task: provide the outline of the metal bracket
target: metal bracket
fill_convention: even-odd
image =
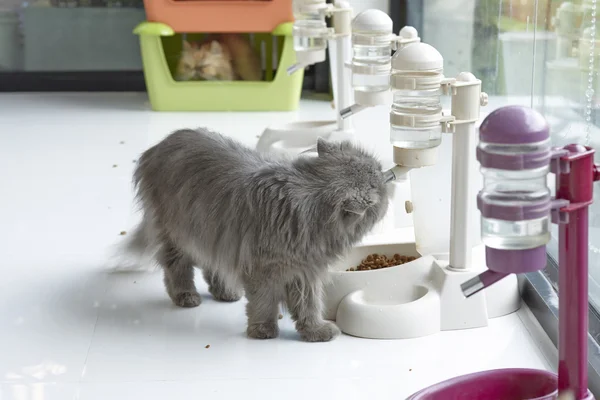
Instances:
[[[557,175],[562,174],[568,174],[570,171],[570,159],[564,158],[570,154],[568,150],[561,148],[553,148],[551,154],[550,169],[552,173]]]
[[[456,120],[454,116],[450,115],[442,115],[442,119],[441,117],[440,122],[442,128],[442,132],[445,133],[454,133],[455,129],[454,130],[454,125],[451,123]]]
[[[478,120],[478,118],[466,120],[457,120],[454,116],[450,115],[443,115],[440,121],[442,128],[442,133],[455,133],[455,126],[458,125],[476,123]]]
[[[569,224],[569,213],[566,209],[566,207],[569,207],[570,203],[567,199],[557,199],[553,198],[551,202],[551,219],[552,223],[559,224]]]
[[[443,77],[440,84],[441,85],[441,89],[443,94],[446,95],[450,94],[450,91],[452,84],[456,82],[456,79],[454,78],[449,78]]]

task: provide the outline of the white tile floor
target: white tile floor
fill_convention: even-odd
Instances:
[[[133,162],[144,149],[177,128],[206,125],[253,145],[266,124],[291,120],[332,118],[329,103],[304,102],[297,113],[189,114],[149,112],[144,94],[5,94],[0,96],[0,225],[3,229],[0,238],[0,400],[64,400],[174,399],[185,398],[212,399],[256,398],[267,399],[400,399],[425,386],[457,374],[498,367],[550,368],[552,351],[543,351],[548,340],[531,321],[527,310],[492,321],[488,328],[449,332],[418,339],[398,341],[374,341],[343,336],[332,343],[308,344],[300,342],[287,315],[283,320],[281,338],[269,341],[254,341],[244,338],[244,303],[218,304],[205,295],[204,303],[197,309],[177,309],[166,296],[159,274],[146,272],[109,273],[107,266],[115,244],[122,238],[118,232],[129,230],[136,221],[130,184]],[[387,110],[368,110],[355,120],[361,135],[386,159],[387,147]],[[199,283],[202,294],[208,293],[203,283]]]

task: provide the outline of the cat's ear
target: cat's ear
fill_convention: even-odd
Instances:
[[[184,51],[188,51],[192,50],[193,47],[192,46],[187,40],[184,40],[182,44],[184,46],[182,47]]]
[[[210,48],[210,52],[213,54],[218,55],[223,53],[223,50],[221,44],[217,41],[213,40],[211,43]]]
[[[339,150],[339,146],[333,143],[327,141],[321,138],[317,138],[317,152],[319,156],[322,156],[328,154],[332,154]]]

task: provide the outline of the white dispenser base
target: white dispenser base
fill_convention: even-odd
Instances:
[[[337,121],[299,121],[270,126],[265,129],[260,137],[256,147],[257,150],[264,153],[272,151],[286,152],[293,154],[297,154],[315,145],[319,137],[328,139],[337,128]]]
[[[342,131],[338,129],[337,121],[299,121],[279,125],[275,125],[267,127],[260,137],[256,147],[257,150],[264,153],[272,151],[283,152],[296,155],[316,145],[317,139],[321,138],[335,141],[354,140],[354,131],[350,129]]]
[[[485,259],[483,246],[479,246],[473,253],[473,263],[483,267],[465,272],[456,272],[448,268],[447,256],[424,256],[403,265],[378,270],[346,272],[348,268],[358,265],[367,255],[375,253],[391,256],[396,253],[411,256],[418,256],[414,241],[389,243],[381,236],[353,249],[347,258],[331,267],[331,281],[325,289],[325,318],[334,321],[344,333],[359,337],[377,339],[403,339],[425,336],[445,330],[467,329],[487,326],[489,319],[509,314],[520,309],[521,300],[516,275],[510,277],[466,300],[459,285],[484,270]],[[389,239],[390,233],[384,235]]]

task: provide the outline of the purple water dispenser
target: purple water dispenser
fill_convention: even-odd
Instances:
[[[463,291],[467,297],[496,282],[511,273],[523,273],[541,270],[546,266],[546,245],[550,239],[550,222],[551,194],[547,184],[547,176],[550,171],[551,148],[548,125],[543,117],[529,109],[520,107],[505,107],[495,111],[485,119],[480,128],[480,140],[477,150],[477,158],[481,165],[481,172],[484,177],[484,186],[478,195],[477,202],[481,215],[481,228],[482,240],[486,247],[486,261],[488,270],[463,284]]]
[[[493,111],[482,123],[477,154],[484,180],[484,187],[478,195],[478,207],[481,213],[482,240],[486,246],[487,271],[461,285],[464,295],[469,297],[512,273],[526,273],[543,269],[546,264],[546,245],[550,239],[550,222],[559,224],[559,360],[558,375],[548,371],[525,369],[502,369],[482,372],[454,378],[425,389],[408,398],[414,400],[534,400],[557,399],[560,392],[569,394],[573,400],[594,399],[587,386],[588,283],[588,207],[592,202],[593,184],[600,176],[593,161],[594,150],[580,145],[569,145],[563,148],[550,148],[549,127],[540,113],[526,107],[510,106]],[[546,182],[549,171],[556,174],[556,199],[552,199]]]

